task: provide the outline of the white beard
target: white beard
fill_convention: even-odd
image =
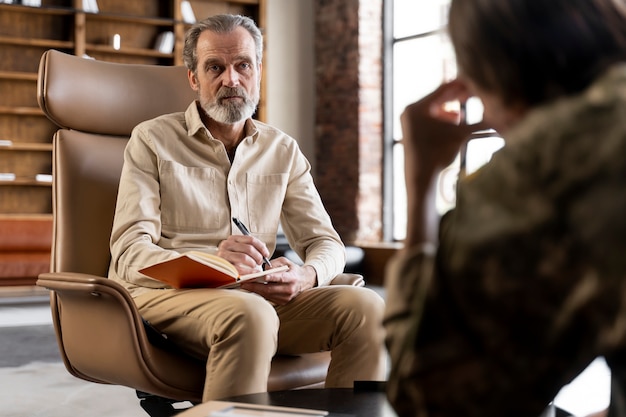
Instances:
[[[259,100],[258,87],[251,97],[240,87],[232,88],[222,87],[218,93],[217,97],[211,102],[207,102],[200,98],[200,102],[201,106],[207,115],[212,119],[220,123],[227,124],[233,124],[251,118],[256,110]],[[234,94],[244,98],[243,103],[231,103],[225,104],[221,103],[221,98]]]

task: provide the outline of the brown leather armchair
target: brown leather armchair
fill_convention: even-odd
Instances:
[[[46,116],[60,127],[53,138],[53,242],[51,272],[40,275],[37,284],[50,290],[52,315],[60,351],[67,370],[73,375],[88,381],[132,387],[142,394],[142,406],[149,412],[155,398],[163,398],[166,404],[177,401],[200,402],[205,376],[205,364],[175,349],[143,320],[126,290],[106,277],[110,259],[109,240],[125,145],[132,129],[138,122],[166,113],[184,110],[196,96],[187,83],[186,68],[100,62],[49,50],[43,54],[40,65],[38,83],[38,101]],[[268,386],[269,391],[323,385],[330,357],[329,353],[323,352],[292,357],[276,356],[273,361]],[[363,285],[362,276],[343,274],[334,283],[352,285]]]

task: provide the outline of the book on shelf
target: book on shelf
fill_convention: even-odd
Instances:
[[[22,0],[21,3],[21,4],[25,6],[36,7],[41,7],[42,3],[41,0]]]
[[[160,52],[166,54],[172,53],[174,49],[175,37],[173,31],[166,31],[159,34],[156,39],[155,44],[155,49]]]
[[[53,178],[51,174],[36,174],[35,176],[35,180],[39,182],[47,182],[51,183],[53,180]]]
[[[91,13],[97,13],[99,12],[99,8],[97,2],[97,0],[83,0],[82,3],[82,7],[83,11]]]
[[[196,17],[190,2],[187,0],[182,0],[180,5],[182,18],[185,23],[192,24],[196,23]]]
[[[175,288],[237,288],[244,282],[255,280],[262,283],[266,275],[288,270],[286,265],[266,270],[248,274],[240,275],[234,265],[225,259],[216,255],[197,251],[191,251],[173,258],[157,263],[139,270],[142,274],[166,283]]]

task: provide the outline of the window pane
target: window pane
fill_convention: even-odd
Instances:
[[[404,149],[401,143],[397,143],[393,149],[394,192],[393,211],[394,215],[393,230],[393,236],[394,240],[402,240],[406,237],[407,213],[406,187],[404,173]],[[453,163],[440,174],[437,187],[436,206],[437,211],[441,216],[447,211],[454,207],[456,199],[456,186],[460,169],[460,158],[457,157]]]
[[[400,122],[400,115],[407,105],[416,101],[431,92],[444,81],[454,78],[456,74],[456,69],[453,52],[446,34],[441,34],[399,42],[394,45],[393,56],[393,134],[395,139],[399,139],[401,135]]]
[[[406,207],[407,203],[406,198],[406,191],[404,171],[404,157],[403,146],[399,143],[394,145],[393,150],[393,234],[393,238],[396,240],[404,240],[406,233]]]
[[[397,141],[401,139],[400,115],[406,106],[427,95],[444,81],[452,79],[456,76],[456,65],[453,52],[445,30],[450,0],[393,0],[393,35],[396,40],[393,46],[393,71],[391,75],[393,103],[384,103],[391,106],[392,139]],[[404,162],[403,147],[401,143],[394,143],[392,155],[392,167],[386,169],[387,174],[392,175],[393,191],[393,239],[404,240],[406,227],[406,192],[404,178]],[[454,205],[456,183],[460,165],[458,157],[456,163],[441,176],[437,201],[437,209],[443,213]]]
[[[440,29],[440,28],[446,25],[449,0],[395,0],[393,5],[394,9],[394,37],[399,38],[428,32]]]
[[[406,226],[407,222],[406,213],[406,188],[404,176],[404,162],[403,147],[401,143],[397,143],[394,147],[393,155],[394,195],[393,207],[394,219],[393,236],[394,240],[403,240],[406,235]],[[504,145],[504,141],[499,135],[474,139],[468,142],[466,154],[466,173],[471,174],[488,162],[494,153]],[[441,215],[454,207],[456,202],[456,190],[460,169],[460,156],[440,174],[437,187],[436,206],[437,212]]]
[[[468,142],[466,156],[466,170],[467,174],[471,174],[488,162],[489,162],[494,152],[500,149],[504,145],[504,141],[501,137],[495,136],[480,138],[471,140]]]

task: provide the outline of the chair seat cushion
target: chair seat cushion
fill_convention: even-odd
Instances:
[[[268,381],[268,391],[275,391],[292,389],[297,388],[323,387],[330,361],[330,352],[319,352],[296,356],[277,355],[273,360],[270,375]]]

